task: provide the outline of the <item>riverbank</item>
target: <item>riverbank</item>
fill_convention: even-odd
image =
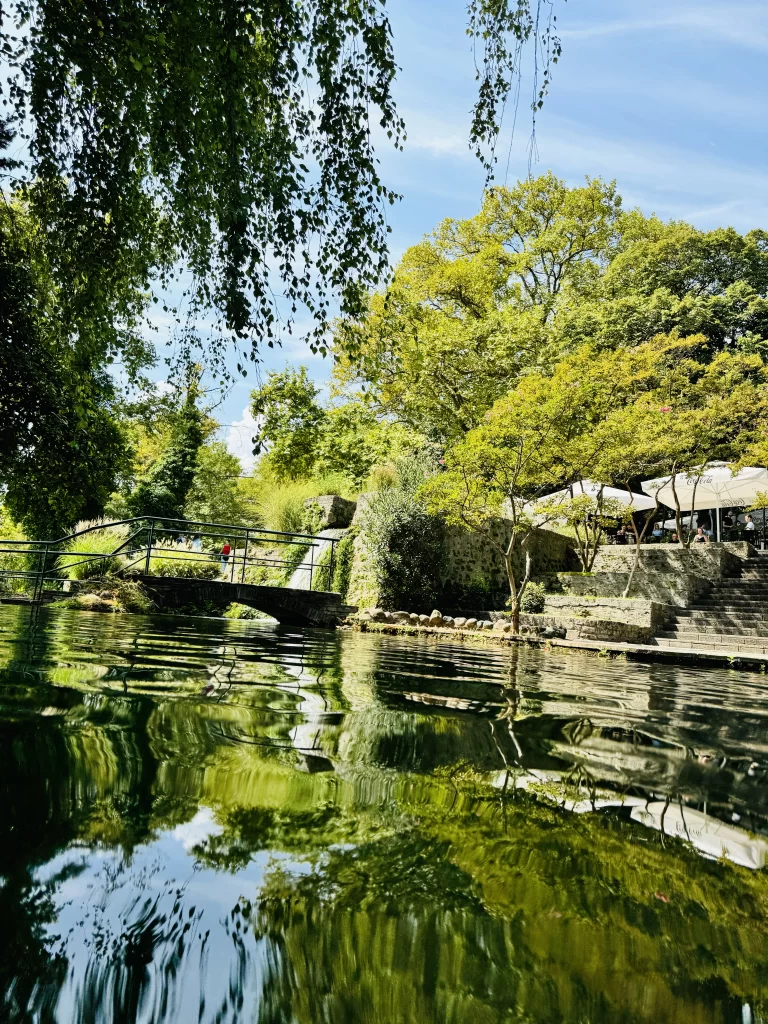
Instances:
[[[459,642],[472,645],[508,647],[522,645],[547,649],[559,648],[590,653],[596,656],[648,662],[727,668],[762,673],[768,672],[768,655],[737,651],[705,650],[673,647],[576,639],[545,638],[532,634],[515,634],[486,630],[480,631],[386,623],[355,621],[342,627],[360,632],[410,636],[433,640],[435,644]]]

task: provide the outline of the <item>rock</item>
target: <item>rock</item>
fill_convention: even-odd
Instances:
[[[364,622],[368,622],[373,621],[373,617],[370,610],[364,610],[357,615],[358,621]]]
[[[475,630],[478,625],[478,620],[474,618],[467,618],[464,624],[464,629],[469,630]]]
[[[425,614],[420,614],[418,617],[419,624],[422,626],[425,626],[429,624],[429,616]]]
[[[419,615],[416,613],[411,613],[409,617],[410,624],[415,626],[419,624]]]
[[[411,617],[409,613],[405,611],[398,611],[393,613],[392,614],[392,618],[395,623],[399,624],[403,624],[411,622]]]
[[[430,627],[438,628],[442,626],[444,621],[442,615],[438,612],[433,612],[429,617],[428,623]]]
[[[567,634],[566,628],[553,626],[551,627],[547,627],[541,630],[539,635],[544,639],[565,639]]]
[[[382,622],[386,621],[387,613],[383,609],[379,608],[373,608],[369,613],[372,621],[378,622]]]
[[[482,629],[487,630],[493,630],[493,622],[489,620],[483,620],[479,625]]]
[[[345,499],[337,495],[324,495],[308,499],[304,503],[304,509],[314,510],[319,506],[321,517],[319,529],[338,527],[336,528],[346,528],[351,524],[356,508],[356,502]]]
[[[492,625],[493,631],[502,631],[507,623],[506,619],[497,619]]]
[[[464,628],[467,620],[463,617],[457,617],[453,620],[453,624],[455,628],[460,629]]]
[[[453,617],[449,616],[444,616],[443,619],[443,624],[442,622],[444,628],[454,628],[454,621]]]
[[[383,621],[387,623],[392,624],[395,622],[394,615],[391,613],[385,611]]]
[[[429,617],[432,618],[436,617],[442,619],[442,615],[440,611],[435,609],[434,608]]]

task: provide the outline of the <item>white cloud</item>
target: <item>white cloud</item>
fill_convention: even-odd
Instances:
[[[185,852],[190,853],[194,847],[202,843],[211,836],[222,834],[223,828],[213,820],[213,812],[208,807],[201,807],[191,820],[174,828],[171,835],[182,844]]]
[[[768,22],[764,5],[736,5],[727,4],[707,7],[683,7],[675,11],[664,11],[653,17],[632,18],[564,28],[559,33],[564,40],[675,30],[691,35],[714,39],[721,43],[727,42],[754,50],[768,50]]]
[[[243,410],[241,419],[237,420],[230,424],[225,442],[228,450],[239,459],[244,472],[249,472],[253,467],[255,460],[252,452],[253,448],[252,440],[259,426],[258,421],[253,417],[250,407],[246,406]]]

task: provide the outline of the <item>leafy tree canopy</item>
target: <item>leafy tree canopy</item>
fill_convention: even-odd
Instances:
[[[252,345],[275,339],[278,315],[305,306],[317,321],[316,340],[321,337],[332,296],[338,297],[343,313],[358,313],[361,293],[378,282],[386,266],[386,208],[397,198],[381,179],[372,143],[372,130],[380,128],[399,147],[405,131],[391,95],[396,65],[384,0],[280,2],[198,0],[58,3],[47,0],[10,0],[0,27],[0,51],[11,68],[10,95],[19,125],[30,125],[27,179],[37,183],[30,195],[45,231],[54,278],[65,290],[64,307],[73,324],[89,305],[120,294],[125,279],[145,286],[181,261],[192,272],[191,309],[218,308],[228,333]],[[560,49],[547,0],[471,0],[468,31],[475,44],[479,89],[469,139],[490,170],[503,106],[519,70],[522,45],[530,39],[543,72],[534,106],[540,106]],[[284,294],[285,306],[279,309],[272,291]]]
[[[342,320],[336,330],[337,376],[345,383],[361,383],[379,409],[439,440],[453,440],[480,423],[485,412],[527,372],[550,370],[558,360],[588,344],[597,351],[642,345],[658,334],[704,335],[710,356],[725,349],[764,354],[768,348],[768,234],[755,230],[743,236],[729,227],[705,233],[681,222],[666,223],[635,211],[624,211],[614,185],[590,178],[583,187],[570,188],[550,173],[510,188],[488,189],[479,215],[466,221],[446,220],[421,243],[406,252],[386,292],[371,294],[364,318]]]
[[[319,402],[320,391],[309,379],[304,366],[270,374],[265,384],[251,393],[251,411],[259,421],[259,432],[255,439],[255,454],[266,452],[266,464],[279,480],[297,480],[317,476],[341,474],[359,488],[375,467],[384,465],[423,447],[425,440],[402,425],[376,415],[370,404],[358,396],[338,404],[324,405]]]

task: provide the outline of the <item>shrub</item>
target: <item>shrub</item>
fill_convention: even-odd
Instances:
[[[427,513],[418,494],[428,469],[419,459],[398,464],[398,484],[376,492],[365,509],[362,526],[380,593],[381,602],[387,607],[417,607],[434,602],[441,586],[441,569],[444,553],[444,526],[442,520]]]
[[[342,599],[346,599],[347,593],[349,588],[354,551],[354,542],[355,538],[353,534],[347,533],[340,541],[336,548],[336,558],[331,589],[341,595]]]
[[[154,551],[161,551],[163,554],[153,554],[150,561],[150,574],[159,576],[194,579],[203,579],[212,580],[220,577],[220,560],[218,555],[210,556],[178,548],[155,548]]]
[[[107,526],[73,537],[66,545],[67,554],[61,555],[57,561],[57,568],[60,573],[71,580],[83,580],[119,572],[125,566],[125,557],[120,554],[114,555],[115,550],[121,546],[127,538],[129,529],[125,524],[118,526]],[[101,522],[79,522],[75,530],[80,531],[96,526],[100,528]]]
[[[522,612],[530,614],[535,614],[543,612],[545,604],[545,588],[543,584],[535,582],[528,582],[522,598],[520,607]]]

